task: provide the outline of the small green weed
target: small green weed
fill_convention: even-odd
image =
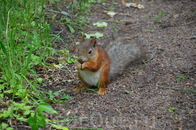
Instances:
[[[151,30],[147,30],[147,32],[154,32],[156,30],[152,29]]]
[[[118,24],[122,22],[118,20],[115,20],[115,24],[116,23]]]
[[[131,91],[125,90],[125,93],[128,94],[134,94],[134,91]]]
[[[72,58],[71,57],[69,51],[70,50],[64,49],[63,50],[59,50],[59,52],[57,52],[66,56],[66,60],[68,64],[69,63],[70,65],[70,63],[74,63],[78,61]]]
[[[174,112],[175,108],[171,107],[167,110],[170,112]]]
[[[53,113],[57,113],[49,104],[45,103],[40,103],[35,112],[33,115],[29,117],[27,121],[30,126],[31,126],[32,130],[38,130],[39,127],[43,127],[47,124],[46,120],[46,116],[41,112]]]
[[[165,16],[164,12],[162,12],[155,18],[154,19],[152,23],[154,24],[157,23],[161,23],[163,22],[159,19],[163,16]]]
[[[188,74],[185,74],[181,76],[177,76],[176,84],[177,83],[179,83],[187,78],[188,78]]]
[[[196,14],[196,10],[190,15],[193,16]]]
[[[43,100],[46,102],[50,102],[49,101],[51,102],[63,104],[63,105],[68,106],[66,103],[59,101],[56,97],[62,94],[60,93],[64,91],[67,92],[65,91],[67,90],[64,89],[54,92],[50,90],[48,92],[44,91],[41,92],[47,95],[46,98],[45,96]],[[67,99],[71,99],[72,97],[67,94],[65,94],[60,98],[63,100]]]
[[[114,0],[112,0],[112,2],[108,5],[110,6],[109,9],[110,11],[114,11],[114,5],[116,4]]]
[[[171,107],[167,110],[172,114],[172,116],[175,120],[179,120],[177,119],[184,117],[181,115],[179,115],[175,113],[175,108]]]
[[[116,29],[112,24],[110,25],[112,30],[113,30],[114,33],[117,33]]]

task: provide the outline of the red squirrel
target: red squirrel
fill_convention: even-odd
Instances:
[[[113,44],[107,48],[106,47],[107,51],[100,45],[97,42],[96,38],[92,37],[94,38],[86,39],[82,38],[82,41],[77,48],[78,56],[78,61],[77,66],[78,72],[78,76],[84,85],[85,86],[74,88],[76,89],[73,90],[78,91],[82,90],[91,86],[98,86],[99,88],[98,94],[105,94],[106,92],[105,88],[109,82],[110,78],[122,73],[125,69],[128,64],[136,59],[141,55],[140,50],[136,45],[137,44],[124,44],[119,40],[118,40]]]

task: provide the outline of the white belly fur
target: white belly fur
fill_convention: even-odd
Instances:
[[[99,71],[95,72],[91,72],[87,70],[79,70],[80,75],[86,83],[87,83],[91,86],[97,86],[98,84],[99,79],[101,71],[101,68]]]

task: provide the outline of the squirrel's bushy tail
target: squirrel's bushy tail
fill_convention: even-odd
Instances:
[[[141,51],[138,45],[134,43],[131,42],[133,42],[132,40],[118,39],[117,40],[106,47],[107,52],[110,57],[111,62],[110,67],[110,76],[112,79],[116,76],[123,73],[127,66],[129,66],[131,62],[134,63],[136,61],[141,60]]]

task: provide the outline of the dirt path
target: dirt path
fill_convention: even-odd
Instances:
[[[164,0],[166,1],[157,0],[150,2],[146,0],[141,1],[140,4],[144,5],[145,9],[130,8],[126,7],[121,4],[121,0],[115,0],[116,2],[113,10],[118,13],[112,19],[102,11],[104,10],[108,10],[109,6],[98,4],[94,6],[92,10],[97,10],[88,19],[91,25],[96,22],[101,21],[107,22],[109,26],[103,29],[92,28],[92,29],[87,28],[85,32],[89,34],[99,32],[104,34],[104,37],[99,40],[106,44],[112,39],[112,34],[118,35],[118,37],[128,37],[141,46],[145,51],[147,58],[151,60],[145,64],[135,65],[128,68],[124,76],[118,78],[118,80],[113,82],[108,86],[106,95],[102,96],[97,95],[94,91],[86,90],[79,92],[74,92],[73,89],[80,85],[75,71],[73,76],[67,69],[52,72],[54,79],[51,79],[48,83],[51,89],[67,89],[68,93],[72,96],[72,99],[65,101],[71,106],[67,107],[55,104],[53,108],[63,112],[52,119],[64,119],[78,117],[79,120],[70,121],[66,126],[73,127],[100,128],[107,130],[146,130],[150,129],[165,130],[196,130],[196,94],[190,92],[173,90],[176,89],[181,89],[196,90],[196,2],[193,0],[180,1],[172,0]],[[152,23],[154,18],[158,16],[162,11],[165,15],[159,19],[163,23]],[[71,64],[68,68],[73,72],[76,69]],[[114,34],[114,29],[118,33]],[[169,108],[175,110],[168,111]],[[120,23],[116,22],[117,19]],[[66,124],[60,123],[62,125]]]

